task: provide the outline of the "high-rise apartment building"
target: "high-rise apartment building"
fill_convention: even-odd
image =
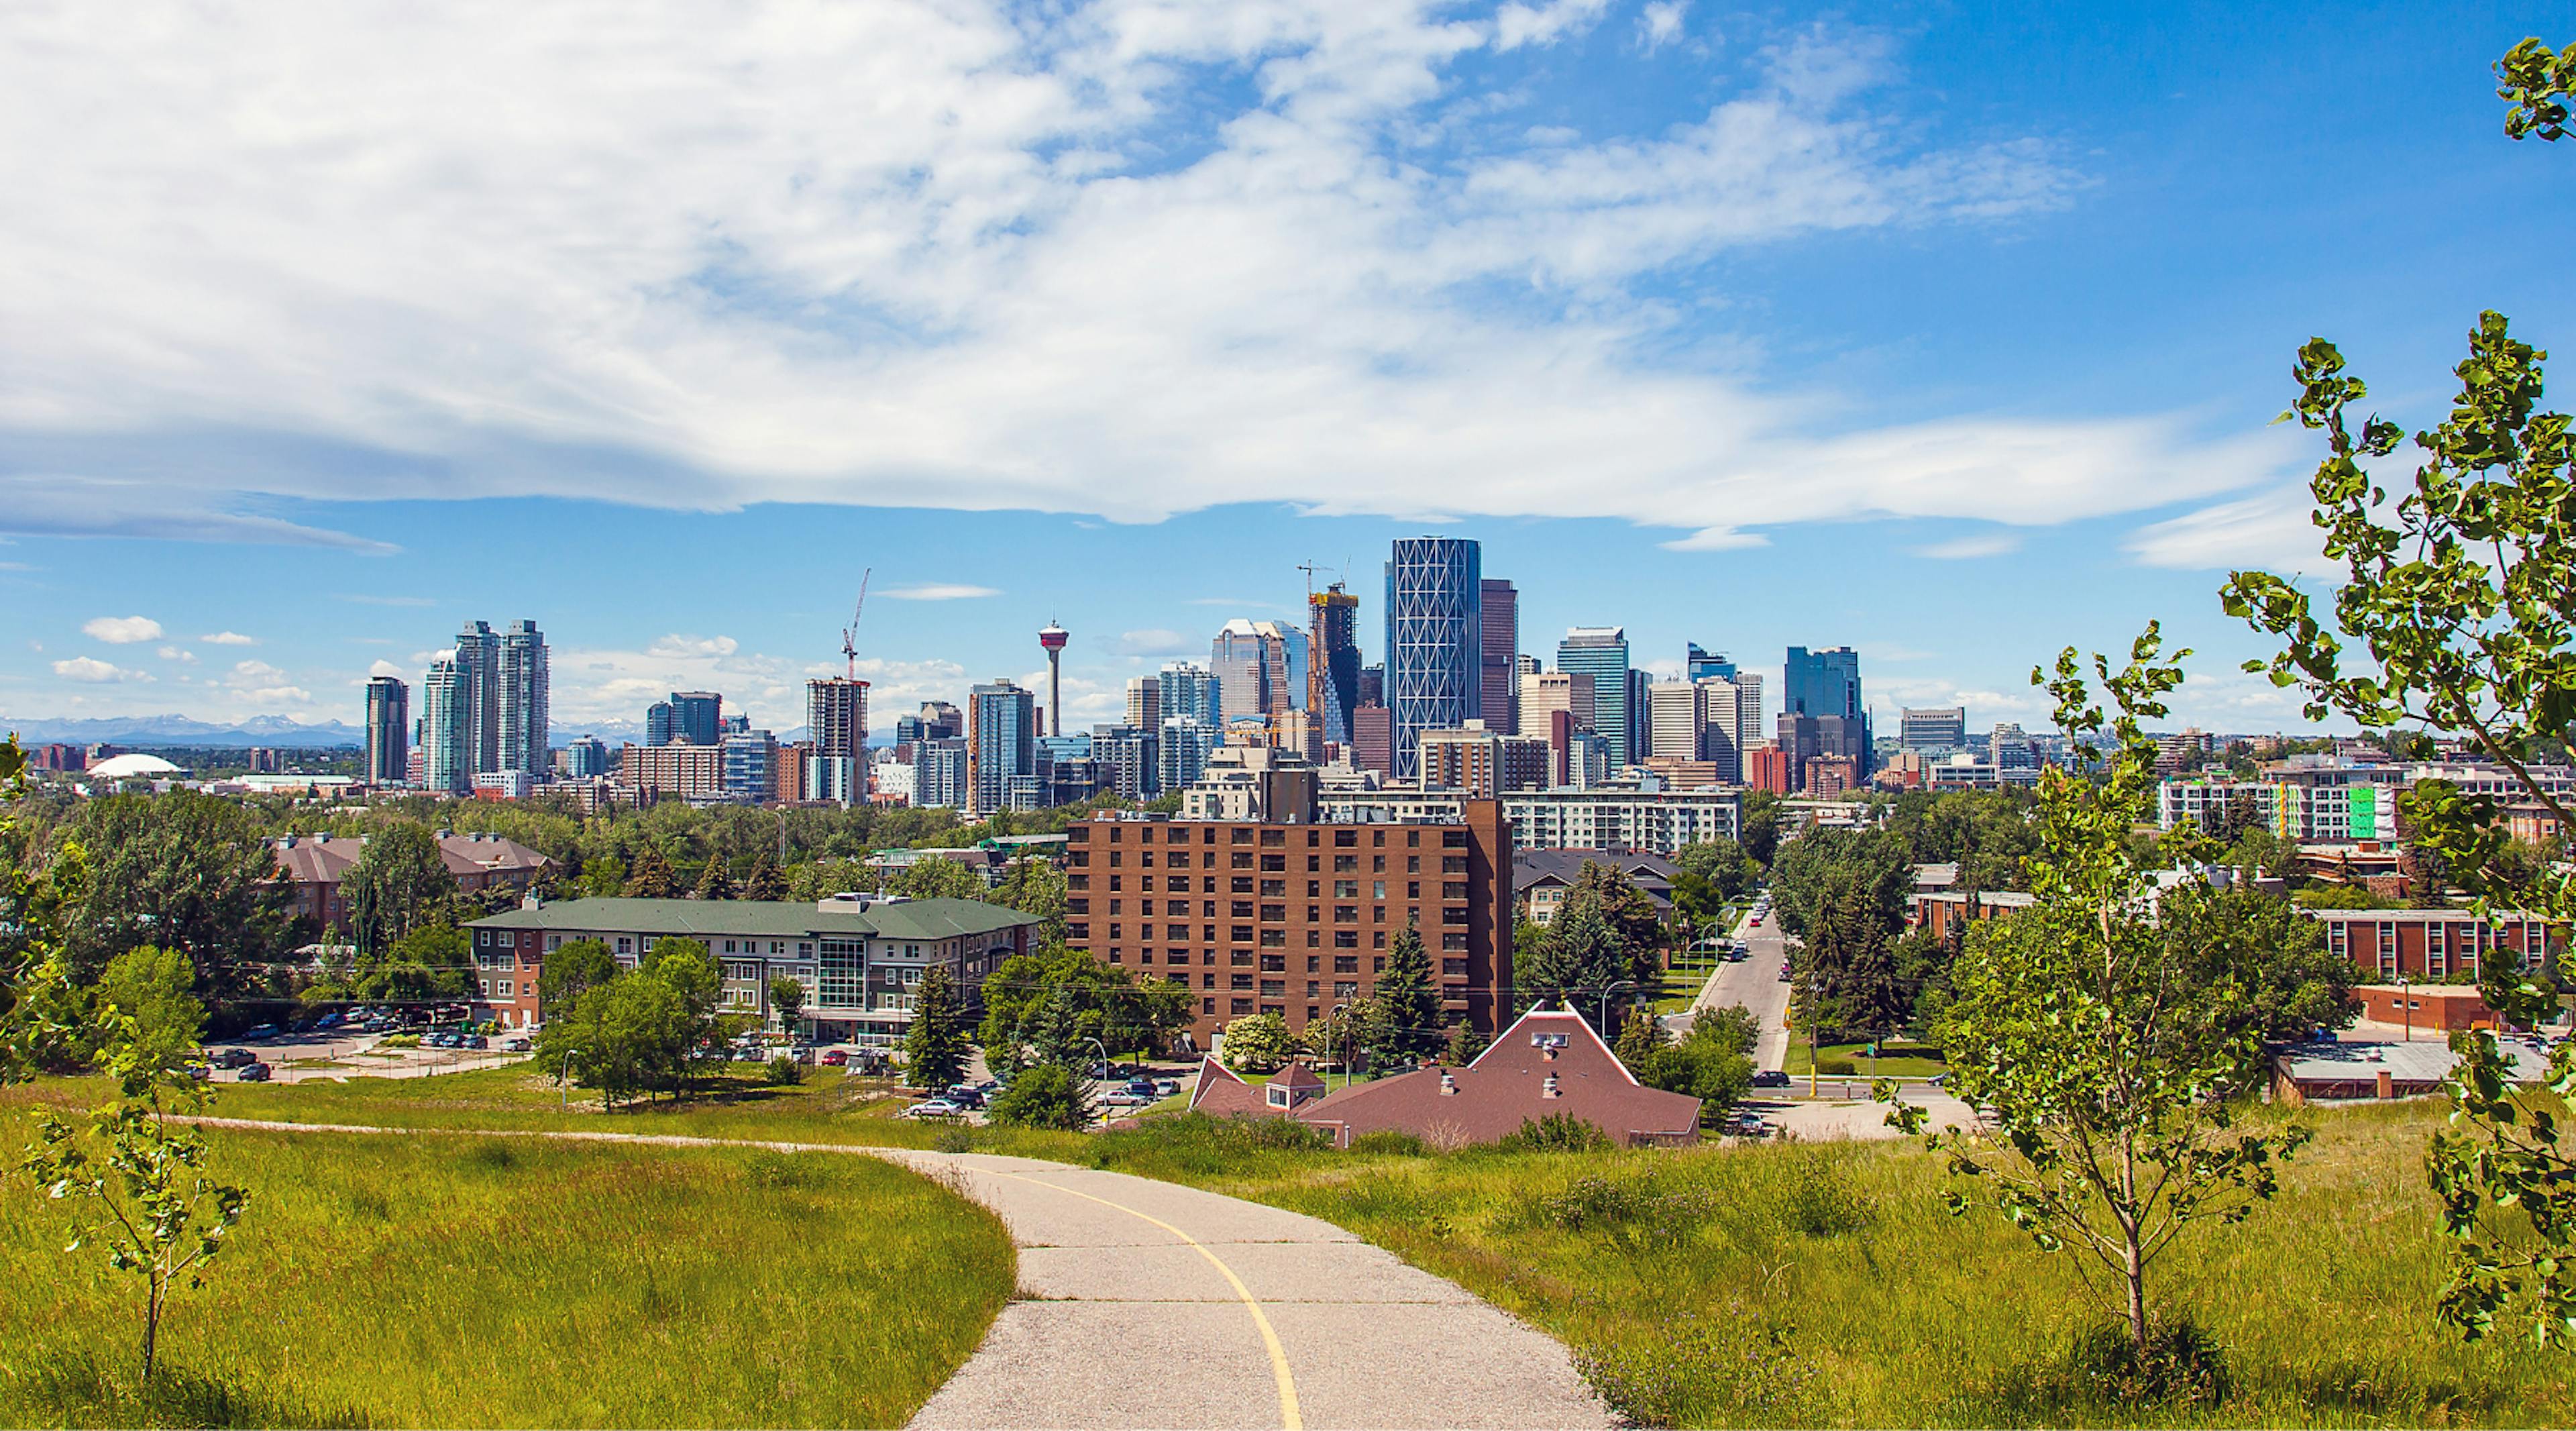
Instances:
[[[548,650],[543,634],[532,619],[512,621],[499,637],[495,718],[498,734],[496,770],[523,772],[540,779],[550,776],[550,676]]]
[[[644,721],[645,735],[644,744],[649,747],[670,744],[674,738],[675,724],[675,711],[668,701],[658,701],[647,707]]]
[[[1280,626],[1277,622],[1236,619],[1228,621],[1212,641],[1210,669],[1219,680],[1224,708],[1228,720],[1269,716],[1295,707],[1306,683],[1305,633]]]
[[[1385,705],[1364,703],[1353,714],[1353,737],[1349,752],[1349,763],[1356,769],[1374,771],[1382,775],[1391,775],[1393,754],[1392,714]]]
[[[1128,679],[1125,688],[1125,725],[1140,729],[1158,729],[1162,723],[1161,696],[1161,680],[1154,676],[1140,676]]]
[[[1699,694],[1700,758],[1716,765],[1718,780],[1730,784],[1744,781],[1743,754],[1764,739],[1760,727],[1760,677],[1740,673],[1733,679],[1708,675],[1692,683]]]
[[[1903,708],[1900,717],[1900,746],[1910,750],[1942,751],[1964,749],[1967,744],[1965,707],[1943,708]]]
[[[1161,793],[1160,731],[1125,725],[1095,727],[1091,735],[1089,753],[1098,786],[1132,802],[1152,799]]]
[[[569,779],[579,780],[603,777],[610,773],[609,753],[604,742],[594,736],[583,736],[568,742],[562,752],[562,773]]]
[[[1522,685],[1518,734],[1552,740],[1556,726],[1554,716],[1562,712],[1570,717],[1576,730],[1592,730],[1594,719],[1592,685],[1589,676],[1578,678],[1560,670],[1526,676]]]
[[[1546,741],[1487,728],[1482,720],[1473,720],[1465,728],[1422,732],[1417,746],[1422,789],[1459,790],[1479,798],[1490,798],[1507,792],[1543,788],[1551,783],[1550,749]]]
[[[1686,682],[1661,682],[1649,686],[1647,708],[1647,743],[1640,757],[1692,761],[1704,759],[1703,722],[1703,695],[1697,685]]]
[[[1988,742],[1989,761],[1998,771],[2035,769],[2037,765],[2036,752],[2029,737],[2019,723],[1999,723],[1993,725]]]
[[[1484,716],[1481,548],[1476,541],[1435,537],[1395,540],[1386,570],[1385,703],[1390,713],[1392,774],[1407,779],[1417,774],[1417,740],[1422,730],[1454,728]]]
[[[410,716],[408,687],[399,678],[382,676],[371,678],[366,686],[365,777],[369,784],[401,784],[408,780]]]
[[[1517,597],[1515,586],[1508,580],[1486,579],[1480,580],[1480,718],[1496,732],[1517,732],[1519,683]]]
[[[810,679],[807,684],[807,732],[814,751],[807,757],[806,798],[837,801],[848,807],[866,803],[868,681],[847,677]]]
[[[424,783],[429,790],[452,794],[470,793],[473,773],[475,710],[472,698],[474,683],[460,663],[453,658],[434,661],[421,685],[421,746],[424,757]]]
[[[1165,720],[1160,727],[1157,757],[1159,764],[1159,786],[1163,791],[1181,790],[1198,781],[1205,769],[1210,755],[1223,741],[1223,733],[1216,727],[1193,717],[1180,717]]]
[[[1361,661],[1356,636],[1358,598],[1348,593],[1342,582],[1332,582],[1325,591],[1310,593],[1308,710],[1318,724],[1323,741],[1344,745],[1350,741],[1350,713],[1358,708]]]
[[[1177,719],[1195,720],[1221,733],[1227,716],[1220,679],[1213,673],[1189,662],[1175,662],[1165,666],[1156,678],[1159,693],[1157,711],[1160,721],[1166,722]]]
[[[468,775],[500,769],[500,720],[499,716],[500,638],[485,621],[469,621],[458,634],[454,657],[466,710],[466,770]]]
[[[1037,774],[1034,695],[1003,677],[971,688],[966,709],[969,815],[980,819],[996,811],[1033,806]]]
[[[727,798],[748,803],[759,803],[770,799],[776,783],[775,773],[778,745],[770,731],[746,729],[727,732],[721,743],[724,792]]]
[[[917,741],[913,750],[914,805],[923,807],[962,808],[968,804],[968,743],[961,737]]]
[[[1557,667],[1561,674],[1591,681],[1592,729],[1604,739],[1614,771],[1636,761],[1643,753],[1636,748],[1638,710],[1631,704],[1634,688],[1628,643],[1621,627],[1572,628],[1559,644]]]
[[[915,738],[928,740],[963,739],[966,729],[964,715],[956,705],[946,702],[924,702],[919,711],[920,730]]]

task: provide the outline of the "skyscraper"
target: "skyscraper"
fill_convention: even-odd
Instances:
[[[511,622],[499,639],[496,722],[498,731],[497,770],[525,772],[540,779],[550,776],[550,677],[548,651],[543,635],[532,619]]]
[[[1712,676],[1731,680],[1737,675],[1737,667],[1725,654],[1705,652],[1695,641],[1687,645],[1685,679],[1694,683]]]
[[[812,753],[806,757],[807,769],[804,784],[810,798],[836,800],[847,807],[866,802],[866,704],[869,682],[846,677],[808,680],[807,727]]]
[[[502,769],[500,761],[500,639],[486,621],[470,621],[459,632],[454,658],[466,712],[466,771],[469,775]]]
[[[1640,755],[1634,739],[1636,712],[1631,705],[1632,686],[1629,647],[1621,627],[1571,628],[1559,647],[1557,666],[1560,673],[1591,680],[1592,729],[1603,738],[1612,772],[1636,762]]]
[[[1331,583],[1325,591],[1310,593],[1309,674],[1307,706],[1327,742],[1346,745],[1350,739],[1350,713],[1359,707],[1360,654],[1356,642],[1357,597],[1349,594],[1341,582]]]
[[[409,691],[404,682],[392,676],[372,677],[366,686],[366,781],[371,784],[399,784],[408,780]]]
[[[1305,685],[1305,635],[1272,622],[1238,618],[1228,621],[1212,641],[1210,668],[1222,686],[1224,707],[1229,719],[1265,716],[1293,708]]]
[[[1418,738],[1422,730],[1460,728],[1468,718],[1482,718],[1482,664],[1483,660],[1481,550],[1476,541],[1438,537],[1395,540],[1386,569],[1385,703],[1389,711],[1392,773],[1405,779],[1416,775]]]
[[[1363,666],[1360,671],[1358,683],[1358,706],[1385,705],[1385,667],[1382,663]]]
[[[972,686],[966,710],[969,814],[978,818],[1013,807],[1014,780],[1033,780],[1037,775],[1033,693],[999,677],[992,683]]]
[[[1943,708],[1903,708],[1900,718],[1900,745],[1908,750],[1945,751],[1963,749],[1967,744],[1965,707]]]
[[[1853,759],[1855,775],[1865,780],[1871,772],[1871,753],[1857,652],[1849,646],[1811,651],[1803,647],[1788,647],[1784,663],[1783,715],[1836,720],[1838,724],[1819,727],[1820,742],[1816,755]]]
[[[471,697],[473,682],[457,660],[449,658],[433,662],[422,683],[421,743],[424,760],[424,783],[429,790],[458,794],[469,793],[472,789],[475,712]]]
[[[1175,719],[1193,719],[1221,732],[1227,715],[1220,680],[1215,674],[1192,663],[1174,662],[1164,667],[1156,679],[1158,724]]]
[[[1481,715],[1489,729],[1507,733],[1516,732],[1519,681],[1516,589],[1509,580],[1487,579],[1480,580],[1481,641],[1480,696]]]
[[[1152,676],[1141,676],[1128,679],[1125,689],[1125,725],[1142,729],[1158,729],[1162,722],[1161,697],[1162,685],[1159,678]]]
[[[675,727],[675,712],[669,701],[656,701],[647,708],[644,724],[645,730],[644,744],[650,748],[671,744],[674,737]]]
[[[673,692],[670,697],[672,712],[672,737],[674,741],[684,740],[692,745],[713,746],[720,744],[723,732],[722,696],[717,692]]]

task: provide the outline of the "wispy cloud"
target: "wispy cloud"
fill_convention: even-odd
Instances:
[[[112,644],[137,644],[161,639],[164,633],[162,626],[156,620],[141,616],[123,617],[97,617],[83,624],[81,630],[92,638]]]
[[[52,662],[52,669],[57,676],[72,681],[90,684],[129,683],[147,683],[155,679],[147,672],[125,668],[86,656]]]
[[[999,589],[979,585],[957,584],[923,584],[887,590],[879,594],[891,599],[910,601],[943,601],[992,597],[1003,594]]]
[[[199,638],[206,644],[226,646],[250,646],[258,643],[252,637],[228,630],[224,630]]]
[[[1939,560],[1964,560],[2006,555],[2020,550],[2023,543],[2021,536],[2014,533],[1995,533],[1969,536],[1913,548],[1914,555]]]

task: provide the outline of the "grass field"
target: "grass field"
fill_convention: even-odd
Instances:
[[[1882,1044],[1883,1053],[1873,1063],[1865,1042],[1823,1044],[1815,1053],[1819,1063],[1839,1059],[1850,1060],[1857,1076],[1912,1077],[1930,1077],[1947,1071],[1947,1064],[1933,1047],[1903,1043]],[[1797,1076],[1809,1072],[1810,1058],[1807,1044],[1794,1038],[1790,1041],[1784,1062],[1785,1071]]]
[[[251,1209],[202,1290],[177,1292],[164,1327],[162,1373],[148,1402],[132,1392],[139,1330],[135,1279],[105,1270],[96,1251],[63,1254],[63,1214],[20,1182],[7,1190],[0,1249],[0,1421],[10,1425],[764,1426],[900,1424],[973,1350],[1015,1285],[1015,1257],[998,1220],[926,1179],[868,1157],[541,1144],[523,1140],[330,1136],[227,1130],[214,1134],[213,1173],[251,1189]],[[217,1111],[263,1116],[242,1097]],[[312,1088],[242,1091],[313,1095]]]
[[[1621,1406],[1645,1419],[1683,1425],[2386,1425],[2567,1424],[2576,1418],[2576,1359],[2503,1342],[2467,1347],[2431,1322],[2428,1307],[2444,1273],[2421,1152],[2443,1109],[2432,1103],[2308,1113],[2321,1136],[2285,1173],[2283,1194],[2242,1227],[2200,1229],[2168,1256],[2156,1288],[2167,1310],[2190,1314],[2223,1346],[2233,1385],[2220,1404],[2166,1409],[2096,1400],[2063,1374],[2074,1339],[2109,1319],[2060,1258],[2046,1258],[1991,1212],[1954,1220],[1940,1205],[1944,1165],[1909,1142],[1651,1150],[1595,1155],[1420,1154],[1394,1146],[1339,1153],[1276,1147],[1277,1126],[1213,1127],[1201,1119],[1157,1118],[1139,1131],[1098,1136],[923,1128],[895,1119],[858,1084],[825,1079],[782,1093],[609,1114],[555,1111],[551,1088],[518,1069],[432,1080],[226,1091],[225,1114],[440,1127],[561,1126],[831,1142],[964,1145],[1114,1168],[1277,1204],[1328,1219],[1527,1318],[1566,1340]],[[514,1417],[504,1405],[376,1412],[371,1420],[791,1421],[748,1402],[700,1405],[695,1415],[622,1407]],[[312,1382],[294,1416],[327,1420],[354,1379]],[[387,1284],[383,1308],[416,1310],[406,1284]],[[81,1345],[119,1355],[123,1333]],[[20,1345],[20,1327],[0,1320],[0,1344]],[[341,1197],[387,1180],[352,1175]],[[0,1266],[22,1286],[32,1263]],[[604,1158],[586,1146],[565,1169]],[[754,1373],[736,1366],[733,1385],[758,1385]],[[18,1409],[15,1420],[62,1419]]]

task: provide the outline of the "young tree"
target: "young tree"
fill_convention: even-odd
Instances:
[[[786,876],[782,873],[770,848],[764,843],[741,887],[740,898],[751,901],[777,902],[789,899],[791,891]]]
[[[193,995],[194,971],[180,952],[146,947],[124,953],[110,961],[93,993],[102,1029],[114,1029],[131,1042],[130,1056],[157,1070],[183,1071],[200,1058],[198,1043],[205,1019],[205,1006]]]
[[[1431,967],[1419,930],[1409,925],[1395,934],[1385,968],[1376,975],[1363,1037],[1373,1067],[1385,1068],[1430,1058],[1439,1051],[1446,1038]]]
[[[2194,1222],[2241,1220],[2276,1190],[2276,1167],[2306,1142],[2307,1129],[2244,1130],[2228,1097],[2263,1067],[2265,1052],[2254,1031],[2216,1028],[2234,993],[2229,981],[2200,978],[2155,924],[2152,870],[2140,865],[2128,835],[2154,814],[2157,747],[2143,725],[2167,714],[2163,696],[2182,682],[2180,666],[2160,664],[2161,635],[2151,623],[2117,673],[2098,655],[2092,666],[2114,713],[2107,717],[2072,647],[2032,680],[2048,689],[2075,764],[2044,770],[2039,784],[2040,852],[2028,863],[2036,902],[2011,918],[1978,923],[1952,975],[1957,994],[1938,1033],[1951,1061],[1950,1091],[1991,1116],[1992,1136],[1950,1127],[1931,1140],[2046,1252],[2067,1250],[2108,1277],[2137,1355],[2147,1358],[2152,1331],[2149,1276],[2157,1258]],[[2163,842],[2168,855],[2192,858],[2208,844],[2186,823]],[[1919,1131],[1924,1113],[1900,1103],[1890,1121]],[[1952,1192],[1952,1211],[1965,1212],[1970,1197]]]
[[[1041,1063],[1020,1074],[991,1104],[992,1121],[1007,1126],[1080,1131],[1088,1126],[1093,1116],[1086,1084],[1061,1064]]]
[[[1226,1066],[1237,1071],[1273,1072],[1289,1061],[1294,1049],[1283,1018],[1276,1014],[1257,1014],[1236,1018],[1227,1025],[1222,1037],[1222,1057]]]
[[[1666,1040],[1656,1020],[1649,1016],[1628,1018],[1621,1028],[1614,1051],[1619,1060],[1634,1075],[1640,1075],[1652,1055],[1666,1046]]]
[[[351,937],[362,954],[389,946],[422,924],[444,920],[459,888],[433,833],[417,821],[397,820],[375,827],[341,885],[351,911]]]
[[[719,854],[710,856],[703,868],[701,876],[693,892],[693,897],[702,900],[733,900],[736,896],[736,888],[725,859]]]
[[[623,892],[626,897],[666,899],[678,897],[680,891],[676,876],[660,850],[648,840],[639,845],[629,868]]]
[[[804,984],[793,976],[782,974],[773,977],[768,986],[769,999],[778,1016],[782,1031],[793,1040],[796,1035],[807,994]]]
[[[1702,1122],[1714,1124],[1750,1093],[1756,1032],[1754,1017],[1739,1005],[1720,1010],[1702,1010],[1694,1019],[1690,1032],[1677,1042],[1660,1044],[1629,1067],[1645,1085],[1702,1099]]]
[[[970,1053],[964,1011],[946,965],[934,963],[924,970],[906,1040],[906,1067],[914,1085],[934,1091],[947,1088],[964,1077]]]
[[[539,984],[541,1021],[548,1022],[571,1015],[585,991],[617,978],[622,969],[606,943],[593,938],[567,941],[543,954]]]

